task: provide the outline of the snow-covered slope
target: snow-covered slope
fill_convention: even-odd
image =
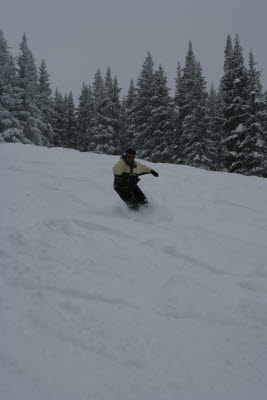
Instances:
[[[150,207],[137,213],[127,209],[113,190],[112,167],[119,157],[91,154],[62,149],[49,149],[17,144],[0,144],[0,400],[253,400],[267,399],[267,179],[210,172],[183,166],[159,164],[153,166],[159,173],[159,179],[149,175],[142,177],[141,186],[151,203]]]

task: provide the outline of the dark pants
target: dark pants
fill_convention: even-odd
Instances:
[[[115,186],[114,188],[115,190],[121,198],[126,204],[134,205],[135,204],[143,204],[147,203],[147,201],[146,197],[137,184],[133,184],[135,185],[127,185]]]

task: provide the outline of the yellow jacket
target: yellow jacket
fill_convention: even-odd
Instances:
[[[151,172],[151,168],[142,164],[137,161],[134,161],[134,164],[132,168],[128,165],[125,162],[123,158],[122,158],[114,165],[113,170],[114,174],[117,175],[121,175],[124,173],[135,174],[137,175],[150,173]]]

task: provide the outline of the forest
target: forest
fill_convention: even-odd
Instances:
[[[181,164],[209,170],[267,177],[267,93],[263,88],[261,82],[261,73],[251,50],[246,61],[238,34],[234,39],[227,37],[224,53],[223,75],[218,89],[212,87],[208,89],[200,62],[196,59],[191,40],[189,42],[183,66],[178,62],[174,93],[172,97],[163,65],[155,66],[152,55],[148,52],[136,82],[131,80],[126,96],[122,96],[117,75],[113,76],[109,67],[103,76],[100,68],[96,71],[93,82],[81,82],[81,92],[76,105],[72,92],[62,94],[57,88],[53,94],[45,60],[38,67],[24,33],[19,49],[17,57],[11,54],[5,35],[0,29],[0,142],[18,142],[40,146],[72,148],[82,152],[92,152],[101,154],[120,155],[129,146],[136,148],[138,158],[154,162]]]

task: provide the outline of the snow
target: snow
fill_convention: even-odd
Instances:
[[[112,167],[119,158],[56,148],[50,149],[27,145],[2,143],[0,147],[0,388],[2,400],[108,400],[178,400],[264,400],[267,392],[267,254],[266,245],[267,223],[267,181],[261,178],[206,171],[184,166],[146,163],[159,172],[159,178],[148,175],[142,177],[141,186],[152,204],[141,212],[128,211],[112,188]]]
[[[245,129],[244,125],[241,123],[240,123],[235,130],[235,132],[242,133]]]

